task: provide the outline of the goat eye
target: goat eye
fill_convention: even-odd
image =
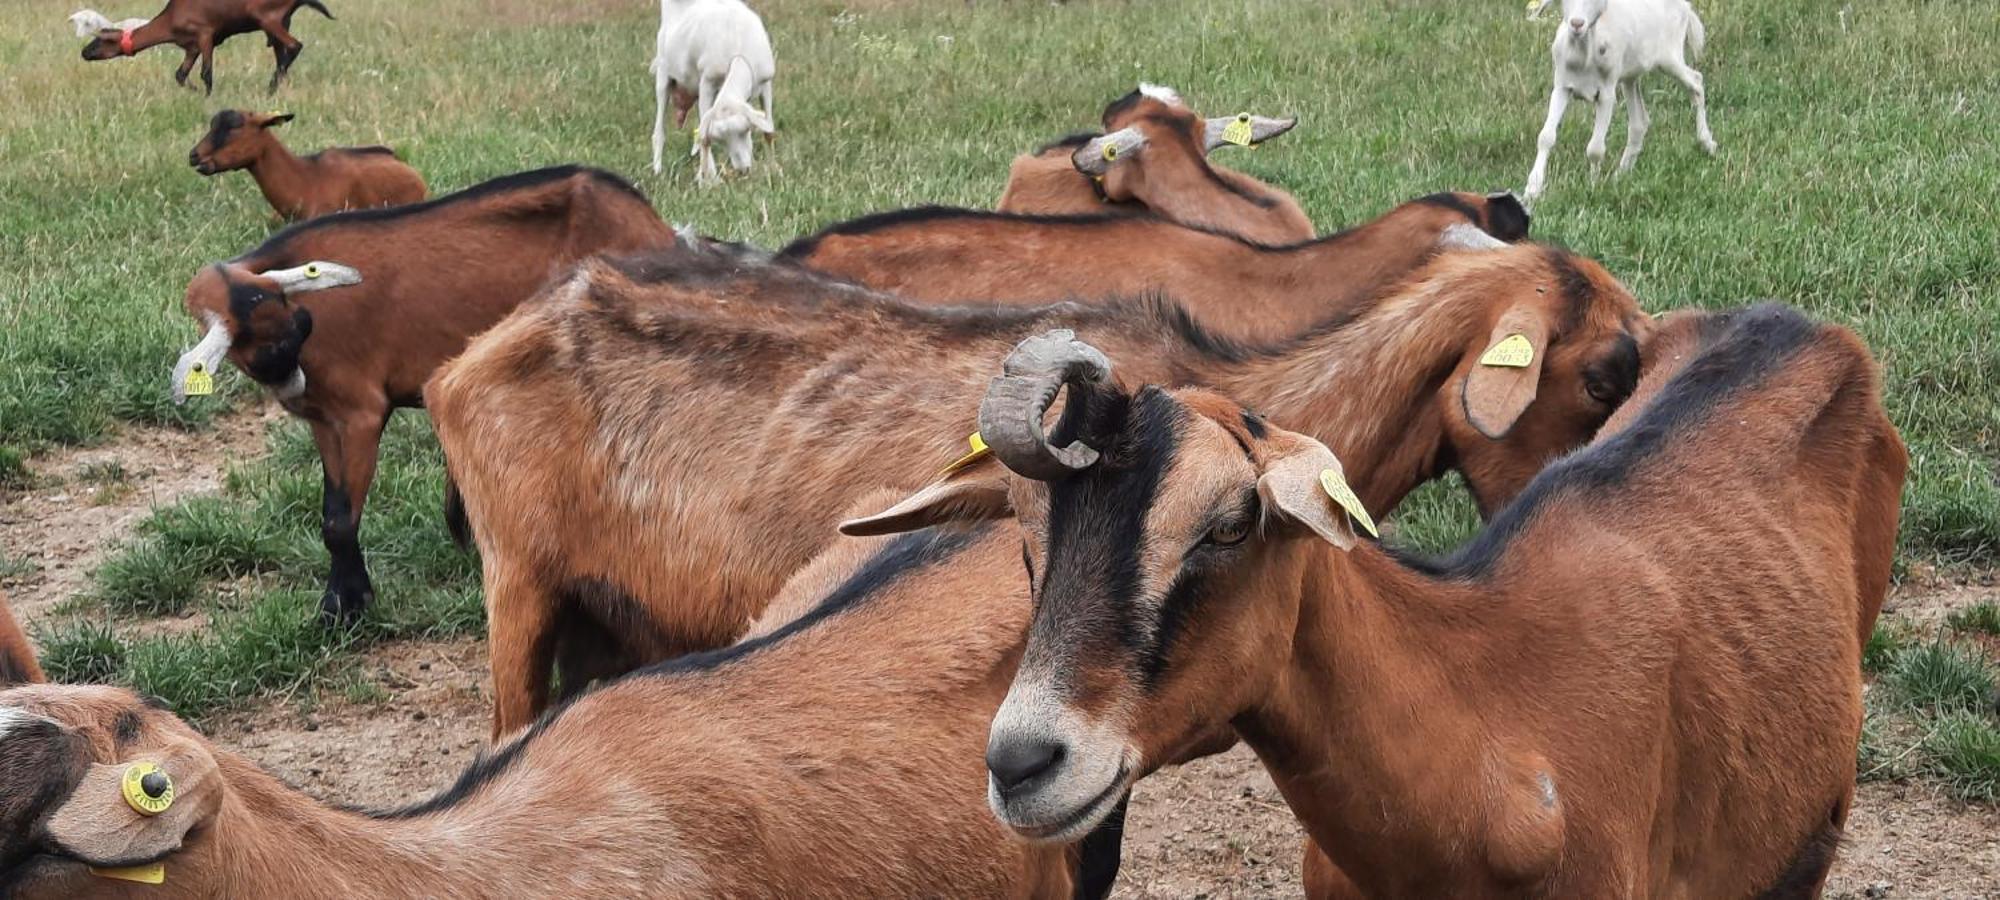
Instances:
[[[1233,546],[1241,543],[1247,538],[1249,531],[1247,523],[1239,522],[1230,522],[1215,526],[1208,532],[1205,542],[1220,546]]]
[[[1612,403],[1618,400],[1620,393],[1616,387],[1607,382],[1596,379],[1586,379],[1586,391],[1595,400],[1605,403]]]

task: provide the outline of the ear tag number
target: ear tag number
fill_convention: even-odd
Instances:
[[[205,370],[205,364],[197,362],[185,375],[183,385],[183,393],[189,396],[204,396],[214,394],[213,376]]]
[[[121,779],[121,793],[130,806],[143,816],[153,816],[165,811],[173,804],[175,797],[174,786],[170,777],[152,762],[137,762],[127,767]]]
[[[1366,508],[1337,470],[1325,469],[1320,474],[1320,483],[1323,489],[1333,501],[1344,509],[1371,536],[1379,539],[1380,535]]]
[[[1492,367],[1524,368],[1530,365],[1534,358],[1534,348],[1525,335],[1517,333],[1510,335],[1487,350],[1478,361],[1482,365]]]
[[[1246,147],[1252,146],[1252,128],[1249,114],[1244,113],[1239,115],[1224,127],[1222,137],[1225,142],[1239,146]]]
[[[990,454],[990,450],[979,433],[973,432],[968,439],[970,449],[968,453],[951,463],[940,473],[940,477],[951,475],[976,463]]]
[[[165,878],[165,867],[163,862],[156,862],[152,864],[132,867],[106,868],[90,867],[91,874],[101,877],[152,885],[164,884]]]

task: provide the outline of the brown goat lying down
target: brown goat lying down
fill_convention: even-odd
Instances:
[[[785,247],[779,257],[871,288],[926,302],[1037,305],[1054,300],[1163,293],[1174,297],[1208,327],[1230,337],[1266,341],[1291,336],[1382,291],[1445,249],[1497,248],[1527,235],[1529,215],[1511,194],[1440,193],[1411,201],[1362,226],[1300,244],[1274,248],[1153,218],[1124,216],[1046,217],[931,207],[890,212],[840,223]]]
[[[175,400],[212,387],[213,374],[225,356],[248,376],[274,392],[285,409],[309,422],[326,472],[323,536],[333,561],[321,609],[330,616],[357,617],[374,596],[358,540],[359,523],[376,464],[378,441],[393,409],[421,405],[421,388],[438,366],[536,291],[550,277],[591,254],[671,246],[675,237],[636,188],[608,171],[566,166],[515,174],[423,203],[325,216],[286,229],[250,252],[199,271],[186,289],[185,308],[207,333],[177,364],[172,378]]]
[[[221,110],[212,117],[209,131],[189,153],[189,164],[204,176],[246,168],[275,212],[286,220],[310,218],[337,211],[412,203],[426,198],[426,185],[418,172],[398,158],[390,148],[381,146],[329,148],[302,158],[291,153],[269,129],[293,120],[293,114],[264,114],[238,110]]]
[[[1091,359],[1040,357],[996,380],[979,417],[995,457],[1018,474],[1000,501],[935,507],[925,521],[984,519],[1018,510],[1036,599],[1026,649],[987,748],[990,802],[1003,822],[1033,840],[1064,840],[1090,830],[1132,783],[1219,724],[1229,722],[1258,753],[1314,840],[1366,896],[1720,897],[1817,895],[1851,804],[1861,712],[1858,624],[1881,602],[1890,569],[1906,452],[1881,406],[1875,364],[1854,334],[1770,304],[1694,322],[1699,351],[1678,367],[1655,367],[1629,413],[1583,450],[1551,465],[1473,541],[1441,562],[1410,560],[1356,538],[1337,495],[1342,465],[1326,447],[1209,391],[1120,388]],[[1067,383],[1069,398],[1051,439],[1040,434],[1050,392]]]
[[[275,68],[267,90],[275,91],[303,49],[303,43],[290,33],[291,19],[300,7],[310,7],[330,19],[334,16],[320,0],[168,0],[161,12],[140,26],[128,29],[109,28],[98,31],[80,53],[85,61],[102,61],[131,55],[160,44],[174,44],[185,52],[174,78],[183,87],[198,57],[201,63],[201,76],[206,92],[213,93],[213,49],[233,35],[264,31],[275,58]]]
[[[1148,213],[1183,224],[1236,235],[1258,243],[1279,245],[1309,240],[1316,235],[1312,223],[1291,195],[1242,173],[1209,163],[1207,152],[1234,142],[1222,136],[1234,127],[1243,133],[1230,135],[1252,147],[1289,130],[1297,121],[1245,115],[1211,119],[1198,118],[1173,90],[1153,85],[1145,85],[1107,106],[1102,117],[1104,132],[1072,135],[1014,159],[1008,181],[996,209],[1002,212],[1050,215],[1117,213]]]
[[[845,541],[798,578],[780,606],[803,614],[735,647],[658,666],[582,696],[489,753],[440,795],[399,811],[364,813],[322,805],[121,689],[45,686],[0,692],[0,895],[176,897],[1068,897],[1079,850],[1032,846],[1010,836],[984,808],[979,750],[1012,671],[1029,614],[1025,592],[964,603],[988,581],[1019,577],[1015,539],[1006,553],[965,561],[960,551],[981,534],[976,530]],[[121,775],[139,762],[153,763],[173,780],[173,804],[156,817],[141,817],[121,795]],[[165,882],[152,887],[92,874],[87,866],[133,866],[158,860]],[[1078,896],[1102,896],[1111,874],[1087,856]],[[1116,853],[1116,844],[1091,839],[1082,853]]]
[[[843,510],[874,488],[914,489],[965,448],[974,406],[996,361],[1023,334],[1067,326],[1123,357],[1146,380],[1219,386],[1264,404],[1284,420],[1332,443],[1373,476],[1362,494],[1370,509],[1385,513],[1410,486],[1456,467],[1488,508],[1510,496],[1548,459],[1587,440],[1636,381],[1639,339],[1650,322],[1620,285],[1593,262],[1553,248],[1521,247],[1443,256],[1401,290],[1282,344],[1256,348],[1213,337],[1170,302],[1151,300],[1027,309],[918,307],[786,266],[682,248],[616,264],[594,261],[475,341],[428,384],[425,397],[482,554],[499,734],[527,724],[546,704],[552,665],[571,688],[639,664],[732,641],[786,577],[826,545]],[[1532,344],[1532,360],[1517,368],[1481,364],[1499,342]]]
[[[0,593],[0,685],[26,682],[33,683],[45,680],[29,641],[14,617],[4,591]]]

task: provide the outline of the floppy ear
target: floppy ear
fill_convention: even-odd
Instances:
[[[748,112],[748,117],[753,126],[763,134],[772,134],[775,130],[774,124],[768,115],[759,109],[751,108]]]
[[[1497,440],[1505,437],[1518,418],[1535,399],[1547,347],[1548,325],[1538,310],[1519,304],[1502,315],[1492,332],[1485,348],[1474,362],[1462,386],[1462,405],[1468,421],[1484,436]]]
[[[1486,231],[1503,242],[1514,243],[1526,237],[1531,226],[1531,216],[1519,199],[1510,191],[1498,191],[1487,195]]]
[[[158,752],[113,765],[92,764],[68,798],[48,819],[47,830],[52,841],[65,853],[91,865],[101,867],[123,867],[150,863],[180,849],[190,830],[212,818],[220,806],[225,789],[214,759],[204,747],[192,740],[179,739]],[[150,762],[166,777],[167,791],[154,796],[135,774],[132,787],[127,787],[128,770]],[[139,808],[144,803],[160,809],[148,815]],[[151,785],[155,790],[163,785],[155,780]]]
[[[1341,491],[1365,521],[1366,512],[1346,486],[1343,468],[1335,455],[1321,443],[1303,435],[1288,435],[1295,443],[1294,449],[1268,461],[1258,481],[1258,491],[1266,508],[1280,519],[1305,526],[1323,539],[1343,550],[1353,547],[1357,538],[1349,519],[1350,511],[1333,497],[1333,491]]]
[[[294,119],[295,114],[289,113],[275,113],[266,117],[263,125],[268,128],[280,126]]]
[[[1076,169],[1086,175],[1102,176],[1114,162],[1142,148],[1146,143],[1146,136],[1135,128],[1128,127],[1117,131],[1092,138],[1072,153],[1072,163]]]
[[[1212,151],[1226,145],[1255,146],[1289,131],[1298,123],[1296,117],[1280,118],[1241,113],[1233,116],[1206,119],[1204,125],[1204,151]]]
[[[845,521],[839,525],[839,532],[853,537],[901,533],[941,524],[969,522],[1011,517],[1013,512],[1008,493],[1008,471],[990,452],[981,449],[955,463],[937,480],[882,512]]]

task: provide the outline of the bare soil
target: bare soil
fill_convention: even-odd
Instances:
[[[310,696],[267,698],[209,721],[206,732],[317,797],[346,805],[384,809],[418,801],[445,787],[485,744],[489,726],[488,674],[483,640],[461,639],[441,642],[396,642],[367,650],[354,670]],[[40,619],[86,587],[89,570],[155,505],[219,488],[228,463],[261,454],[266,423],[277,413],[269,406],[227,417],[210,433],[134,427],[100,447],[64,451],[31,460],[40,485],[0,499],[0,555],[29,563],[32,571],[1,582],[24,619]],[[1241,746],[1228,753],[1154,775],[1137,789],[1129,816],[1118,898],[1260,898],[1300,896],[1298,865],[1303,833],[1252,754]],[[1835,898],[2000,898],[2000,807],[1968,807],[1919,784],[1874,783],[1862,785],[1827,896]],[[1990,574],[1946,581],[1918,572],[1887,604],[1888,614],[1927,626],[1952,611],[2000,595]],[[125,477],[108,483],[83,477],[88,468],[110,462],[121,464]]]
[[[0,491],[0,561],[25,562],[28,572],[0,579],[17,615],[29,626],[49,615],[62,602],[85,592],[91,570],[155,507],[192,495],[218,491],[229,465],[262,454],[267,423],[281,412],[268,405],[220,417],[213,429],[199,432],[152,426],[127,426],[111,440],[95,447],[66,449],[29,460],[36,485],[21,491]]]

